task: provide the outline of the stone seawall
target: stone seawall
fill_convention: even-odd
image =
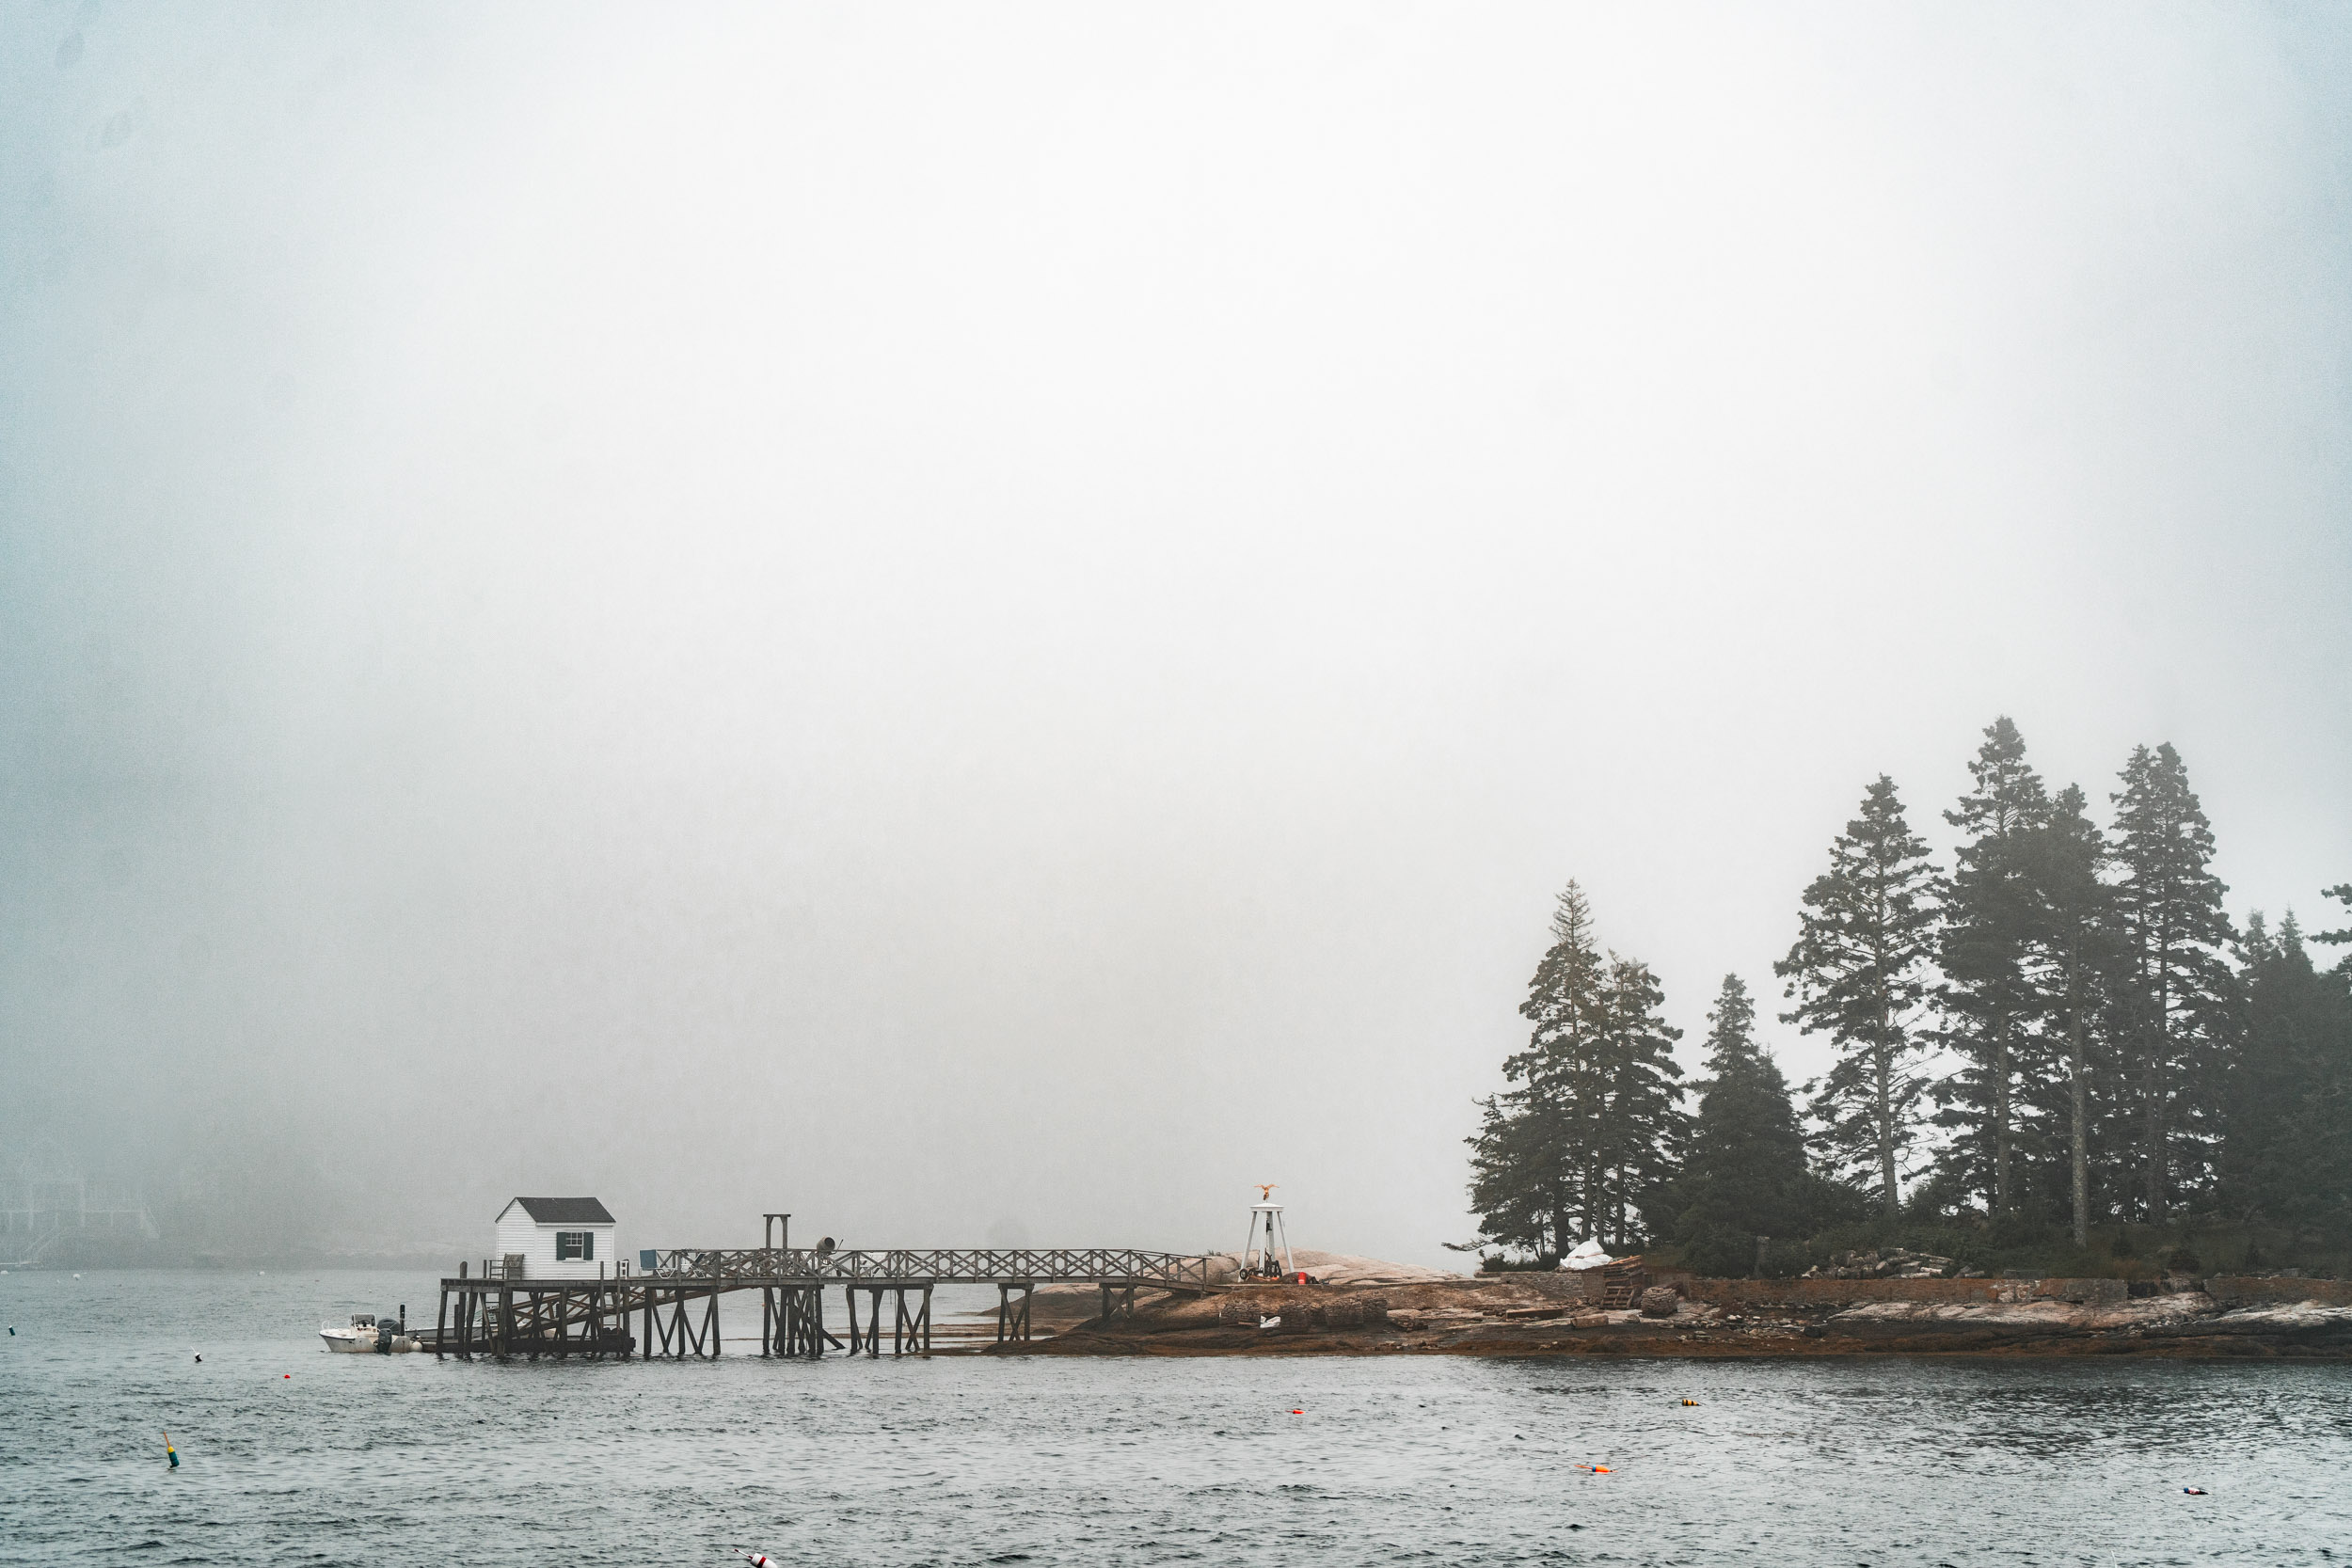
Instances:
[[[2352,1307],[2352,1281],[2226,1276],[2208,1279],[2206,1291],[2219,1307],[2228,1307],[2314,1302],[2332,1307]]]
[[[2106,1305],[2128,1300],[2127,1282],[2108,1278],[1977,1279],[1725,1279],[1683,1277],[1672,1280],[1689,1300],[1706,1305],[1754,1307],[1822,1308],[1883,1302],[1937,1303],[1962,1306],[2048,1301]],[[2261,1281],[2252,1283],[2310,1283]]]

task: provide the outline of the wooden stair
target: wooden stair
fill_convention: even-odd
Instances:
[[[1634,1309],[1647,1282],[1647,1275],[1638,1256],[1607,1266],[1600,1270],[1598,1307],[1605,1311]]]

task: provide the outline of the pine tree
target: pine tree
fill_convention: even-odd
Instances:
[[[2242,1219],[2337,1227],[2352,1219],[2352,976],[2315,969],[2291,911],[2273,937],[2259,912],[2250,917],[2240,948],[2244,993],[2242,1044],[2229,1071],[2218,1185],[2223,1205]]]
[[[1608,966],[1598,945],[1588,900],[1572,879],[1558,899],[1550,927],[1551,943],[1540,960],[1518,1011],[1532,1025],[1528,1047],[1505,1059],[1503,1075],[1512,1087],[1484,1102],[1485,1123],[1473,1139],[1472,1203],[1482,1217],[1482,1235],[1498,1242],[1530,1246],[1538,1253],[1563,1251],[1590,1229],[1599,1204],[1597,1124],[1605,1100],[1601,1055],[1613,1010]]]
[[[2222,951],[2233,933],[2221,901],[2227,887],[2209,870],[2215,839],[2177,752],[2169,744],[2137,748],[2120,775],[2124,788],[2116,794],[2115,861],[2123,875],[2113,892],[2123,969],[2118,983],[2116,1031],[2121,1065],[2138,1143],[2137,1161],[2141,1215],[2161,1223],[2176,1195],[2200,1185],[2209,1166],[2228,1033],[2233,978]]]
[[[1698,1110],[1689,1136],[1688,1156],[1674,1194],[1681,1208],[1674,1231],[1686,1263],[1709,1275],[1747,1273],[1759,1236],[1797,1236],[1804,1223],[1804,1191],[1807,1176],[1804,1137],[1784,1075],[1754,1037],[1755,1007],[1746,986],[1737,974],[1726,974],[1708,1021],[1707,1079],[1698,1084]]]
[[[1636,1233],[1631,1219],[1640,1213],[1644,1231],[1657,1228],[1652,1217],[1663,1206],[1665,1190],[1678,1161],[1689,1118],[1680,1107],[1682,1070],[1671,1053],[1682,1032],[1663,1022],[1661,987],[1645,963],[1610,953],[1608,1024],[1596,1063],[1605,1096],[1595,1127],[1600,1202],[1597,1224],[1620,1246],[1629,1244]]]
[[[1480,1239],[1505,1249],[1517,1247],[1534,1257],[1557,1256],[1562,1250],[1559,1226],[1567,1196],[1545,1176],[1561,1168],[1551,1130],[1529,1106],[1524,1090],[1489,1096],[1477,1102],[1482,1112],[1482,1129],[1470,1138],[1472,1178],[1470,1189],[1472,1209],[1480,1217]]]
[[[1963,1065],[1936,1086],[1940,1124],[1957,1129],[1942,1159],[1966,1187],[1984,1194],[1994,1216],[2008,1216],[2017,1206],[2011,1173],[2021,1140],[2031,1157],[2046,1154],[2036,1118],[2020,1118],[2020,1075],[2042,1080],[2041,1039],[2032,1028],[2044,1012],[2032,959],[2039,901],[2035,881],[2037,840],[2051,809],[2042,781],[2026,761],[2025,742],[2011,720],[2001,716],[1990,727],[1970,769],[1974,787],[1945,818],[1967,834],[1945,890],[1938,956],[1947,982],[1936,994],[1946,1023],[1944,1037]]]
[[[1934,944],[1936,911],[1931,895],[1936,875],[1924,843],[1910,831],[1892,780],[1883,774],[1867,790],[1860,814],[1832,844],[1830,868],[1805,890],[1799,940],[1774,969],[1798,1006],[1782,1020],[1831,1037],[1841,1056],[1819,1083],[1810,1112],[1824,1126],[1816,1140],[1836,1167],[1867,1172],[1888,1220],[1899,1217],[1901,1160],[1911,1142],[1924,1083],[1918,1064],[1922,1047],[1913,1024],[1928,989],[1924,972]]]
[[[2322,943],[2336,944],[2352,942],[2352,926],[2344,929],[2314,933],[2312,940]],[[2341,900],[2352,910],[2352,882],[2324,889],[2324,895]],[[2352,973],[2352,955],[2347,955],[2338,967],[2345,973]]]
[[[2068,1153],[2067,1201],[2075,1245],[2087,1246],[2094,1200],[2091,1184],[2096,1097],[2093,1071],[2093,1022],[2103,1010],[2105,977],[2113,968],[2111,892],[2103,876],[2109,858],[2106,841],[2089,817],[2084,791],[2070,784],[2056,797],[2045,823],[2031,844],[2037,908],[2033,957],[2048,1035],[2061,1053]]]
[[[1671,1046],[1680,1034],[1661,1017],[1661,990],[1645,964],[1601,951],[1586,896],[1573,880],[1560,896],[1551,924],[1552,942],[1538,964],[1519,1010],[1532,1026],[1528,1046],[1503,1063],[1509,1088],[1482,1101],[1482,1128],[1472,1138],[1471,1198],[1486,1239],[1543,1253],[1564,1251],[1583,1235],[1628,1239],[1636,1214],[1656,1202],[1676,1157],[1683,1126]]]

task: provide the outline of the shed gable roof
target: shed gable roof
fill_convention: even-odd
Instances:
[[[538,1224],[579,1225],[615,1225],[614,1219],[598,1199],[594,1197],[516,1197],[500,1215],[519,1205],[532,1219]]]

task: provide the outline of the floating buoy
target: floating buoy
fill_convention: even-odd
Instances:
[[[167,1430],[164,1433],[166,1440],[167,1453],[170,1468],[177,1469],[180,1465],[176,1450],[169,1438]]]
[[[291,1374],[282,1374],[286,1380],[291,1380]]]
[[[1295,1416],[1303,1415],[1303,1408],[1295,1408],[1289,1412]]]
[[[2207,1495],[2204,1489],[2194,1487],[2185,1487],[2182,1489],[2185,1495],[2196,1496],[2203,1496]]]
[[[1577,1470],[1591,1474],[1607,1474],[1612,1472],[1610,1467],[1591,1465],[1579,1464],[1573,1466]]]
[[[764,1553],[739,1553],[753,1568],[778,1568],[771,1559]]]
[[[1688,1398],[1680,1400],[1680,1405],[1688,1407],[1693,1407],[1697,1405],[1698,1402]]]
[[[203,1356],[199,1354],[195,1355],[194,1359],[197,1364],[201,1364]]]

